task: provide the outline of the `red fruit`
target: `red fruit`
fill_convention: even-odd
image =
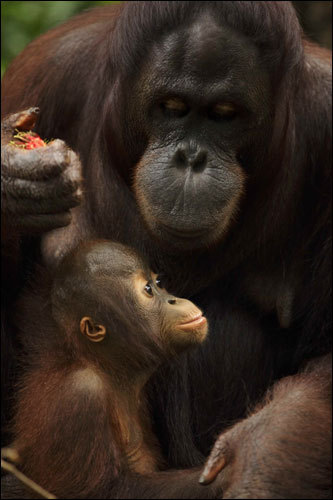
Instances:
[[[37,148],[43,147],[47,145],[40,137],[39,135],[32,131],[24,132],[21,131],[16,133],[13,138],[14,140],[10,141],[10,145],[11,144],[16,147],[19,147],[26,150],[31,150]]]

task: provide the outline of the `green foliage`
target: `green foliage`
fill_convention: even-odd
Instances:
[[[104,1],[1,1],[2,35],[2,45],[1,76],[2,76],[9,62],[32,40],[49,29],[64,21],[85,9],[100,5],[111,4],[120,2]]]

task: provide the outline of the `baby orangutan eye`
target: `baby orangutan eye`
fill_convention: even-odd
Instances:
[[[158,276],[155,281],[156,285],[160,288],[163,288],[163,284],[162,280],[160,276]]]
[[[147,294],[152,297],[153,295],[153,291],[151,285],[150,286],[149,282],[145,285],[144,290],[146,293]]]

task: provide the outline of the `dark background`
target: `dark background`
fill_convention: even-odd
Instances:
[[[1,1],[2,29],[2,51],[1,76],[9,62],[33,39],[50,28],[60,23],[79,12],[85,9],[100,5],[120,2],[96,1]],[[296,9],[305,32],[311,39],[328,48],[332,48],[332,1],[294,1],[293,3]]]
[[[297,12],[304,31],[308,37],[325,47],[332,48],[332,1],[292,1],[293,4]]]

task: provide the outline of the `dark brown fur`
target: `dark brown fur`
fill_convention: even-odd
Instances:
[[[195,353],[187,354],[181,363],[174,362],[155,378],[151,393],[155,427],[170,467],[196,466],[209,454],[217,435],[234,422],[246,417],[248,406],[259,402],[269,387],[283,377],[296,375],[304,361],[331,352],[331,73],[327,52],[304,41],[295,12],[289,2],[129,2],[120,6],[92,10],[47,33],[32,43],[12,64],[3,80],[4,115],[36,104],[42,109],[36,129],[42,137],[60,137],[81,156],[85,184],[84,203],[73,210],[71,225],[55,234],[48,248],[51,262],[56,252],[65,253],[80,240],[94,236],[114,239],[130,245],[146,256],[152,268],[164,272],[171,292],[189,297],[203,309],[210,323],[210,340]],[[197,251],[187,241],[182,253],[172,252],[168,241],[162,244],[158,234],[152,234],[138,209],[132,187],[133,176],[137,164],[146,165],[143,157],[152,140],[143,119],[143,105],[134,89],[140,68],[148,78],[151,70],[150,50],[155,41],[172,32],[182,36],[189,19],[200,18],[206,9],[212,11],[214,21],[253,45],[268,79],[271,100],[261,104],[261,112],[269,111],[270,118],[264,127],[255,122],[248,147],[233,155],[245,172],[245,189],[235,218],[221,242]],[[39,257],[39,242],[19,236],[21,262],[27,274]],[[311,490],[323,495],[315,470],[327,466],[314,462],[308,475]],[[6,305],[5,342],[13,344],[13,331],[10,324],[12,297]],[[308,487],[301,488],[290,478],[287,497],[305,497]],[[10,297],[22,283],[9,282],[7,292]],[[260,468],[255,471],[270,487],[270,480]],[[323,441],[323,457],[330,453],[331,443]],[[233,141],[240,144],[245,134],[237,133]],[[274,435],[274,428],[266,428],[267,441]],[[251,76],[240,81],[251,89]],[[175,58],[173,67],[181,69],[181,62]],[[211,189],[200,201],[210,200]],[[299,464],[303,463],[303,453],[299,449]],[[168,81],[173,81],[177,75],[176,68]],[[193,210],[199,222],[201,212]],[[158,192],[162,199],[168,189]]]
[[[14,446],[20,458],[19,467],[28,477],[60,498],[109,498],[116,494],[118,498],[155,496],[163,498],[177,498],[183,494],[196,497],[219,497],[222,493],[221,487],[214,485],[206,491],[198,483],[199,469],[161,472],[165,466],[157,440],[152,431],[144,387],[151,373],[172,354],[162,346],[169,346],[168,342],[163,343],[163,335],[169,335],[172,344],[171,319],[169,332],[156,331],[155,323],[138,302],[138,297],[133,289],[133,273],[147,268],[138,257],[123,246],[109,242],[90,242],[78,248],[57,270],[55,279],[41,271],[41,282],[30,286],[20,301],[21,320],[18,326],[24,353],[22,360],[23,373],[16,392],[17,401],[11,430],[14,437]],[[107,333],[101,342],[92,342],[80,329],[81,311],[86,311],[103,323]],[[2,489],[3,499],[18,495],[23,498],[31,496],[14,478],[7,478]],[[166,293],[154,299],[159,316],[167,313],[163,299],[168,300],[171,296]],[[80,280],[85,282],[85,294],[76,294]],[[93,260],[93,270],[87,268]],[[44,321],[40,321],[42,309]]]
[[[294,377],[287,377],[279,381],[247,418],[222,434],[216,443],[205,468],[204,478],[208,476],[218,465],[222,465],[220,476],[224,493],[222,498],[287,498],[292,487],[296,498],[331,498],[332,492],[330,477],[332,458],[330,450],[326,443],[332,439],[331,370],[331,355],[312,361],[301,373]],[[301,452],[302,460],[298,459]]]

